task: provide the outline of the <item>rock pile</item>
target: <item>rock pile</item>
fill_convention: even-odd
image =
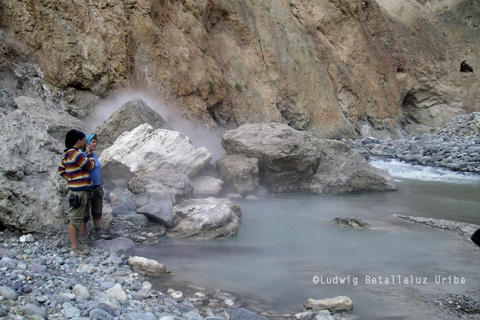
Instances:
[[[371,138],[352,140],[345,141],[349,146],[355,149],[365,157],[370,156],[377,156],[395,158],[402,161],[415,164],[444,167],[455,171],[474,172],[480,173],[480,113],[474,113],[467,115],[461,115],[448,123],[435,133],[429,134],[424,133],[412,138],[406,139],[389,139],[383,140]]]

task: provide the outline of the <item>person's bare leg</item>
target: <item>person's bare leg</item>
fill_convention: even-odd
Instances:
[[[101,223],[100,221],[102,220],[98,219],[93,219],[94,226],[96,229],[101,227]]]
[[[71,242],[72,249],[76,248],[78,244],[78,232],[76,227],[70,223],[69,224],[69,229],[68,229]]]

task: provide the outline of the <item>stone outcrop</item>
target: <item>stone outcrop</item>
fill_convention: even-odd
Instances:
[[[66,232],[67,213],[67,204],[66,200],[67,184],[57,173],[57,168],[63,155],[62,145],[48,134],[45,126],[36,122],[28,116],[27,112],[22,110],[15,110],[0,119],[0,186],[0,221],[3,225],[16,228],[26,232],[32,232],[36,231],[45,233]]]
[[[174,228],[167,230],[167,234],[172,237],[183,238],[213,239],[218,238],[227,238],[237,233],[240,226],[240,221],[239,216],[241,213],[238,206],[234,205],[229,199],[207,198],[205,199],[196,199],[186,200],[173,208],[174,212]]]
[[[243,154],[250,158],[258,159],[259,176],[262,183],[276,193],[295,192],[309,192],[334,194],[368,190],[395,190],[395,184],[392,177],[386,172],[378,169],[365,162],[363,158],[342,142],[333,140],[319,139],[304,131],[298,131],[286,125],[270,123],[271,124],[246,124],[236,129],[225,132],[222,138],[222,143],[228,154]]]
[[[205,148],[198,148],[194,147],[189,138],[178,132],[164,129],[155,129],[151,126],[147,124],[142,124],[131,131],[123,133],[115,142],[111,147],[103,151],[99,159],[102,163],[102,174],[108,180],[113,180],[123,173],[128,177],[128,172],[135,174],[140,174],[161,169],[175,169],[189,176],[193,176],[210,162],[212,158],[212,153]],[[128,167],[127,171],[121,168],[123,166]]]
[[[87,131],[87,126],[80,120],[74,117],[67,112],[53,106],[53,105],[43,102],[42,99],[25,97],[22,96],[14,99],[20,109],[26,111],[31,118],[36,120],[35,122],[43,124],[46,128],[48,134],[59,141],[61,146],[64,146],[65,137],[67,132],[72,129],[80,130],[86,134],[90,134]]]
[[[184,117],[210,126],[234,126],[254,122],[282,122],[300,130],[307,130],[322,138],[342,138],[355,135],[392,136],[402,135],[402,130],[418,125],[434,127],[446,121],[459,112],[479,111],[480,77],[480,40],[477,33],[480,15],[477,1],[445,0],[417,1],[411,0],[341,1],[281,0],[268,3],[262,0],[242,1],[238,0],[160,1],[142,0],[125,3],[119,0],[96,2],[66,0],[53,6],[48,0],[28,1],[4,0],[0,12],[0,73],[10,79],[16,96],[32,94],[76,114],[88,114],[95,97],[107,96],[117,90],[128,88],[147,90]]]
[[[258,159],[254,158],[248,158],[247,156],[239,154],[230,154],[221,159],[216,162],[216,166],[221,180],[225,181],[225,190],[229,193],[239,193],[241,194],[254,191],[258,187],[259,179]]]
[[[173,169],[165,169],[148,172],[137,176],[128,182],[128,189],[135,194],[152,193],[171,194],[175,195],[175,203],[179,203],[184,200],[193,197],[193,187],[189,178],[183,173]]]
[[[134,98],[120,107],[119,109],[109,116],[110,117],[93,131],[98,135],[100,143],[97,148],[97,153],[100,154],[103,150],[108,148],[113,145],[115,141],[123,132],[130,131],[141,125],[146,123],[155,129],[172,129],[164,119],[156,112],[152,109],[142,100],[138,98]]]

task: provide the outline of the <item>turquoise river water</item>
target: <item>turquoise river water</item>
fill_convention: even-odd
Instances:
[[[149,280],[157,290],[164,290],[169,287],[188,291],[187,284],[202,286],[211,291],[217,288],[244,298],[246,306],[256,310],[273,310],[280,314],[300,312],[302,304],[309,298],[322,299],[343,295],[353,299],[354,313],[362,319],[396,319],[408,316],[412,319],[436,319],[429,312],[408,299],[409,293],[460,293],[480,287],[480,250],[467,244],[452,233],[404,222],[392,217],[392,213],[459,221],[480,224],[480,176],[463,174],[394,162],[375,160],[372,164],[390,172],[397,182],[398,191],[334,196],[304,195],[293,195],[269,197],[256,201],[239,201],[243,213],[242,224],[238,234],[228,239],[204,241],[179,239],[164,237],[155,245],[137,247],[136,254],[161,261],[173,272],[171,276]],[[337,226],[328,223],[336,217],[354,217],[361,219],[371,225],[371,229],[363,230]]]

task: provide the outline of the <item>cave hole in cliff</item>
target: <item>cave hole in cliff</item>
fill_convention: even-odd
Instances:
[[[412,115],[412,113],[415,109],[418,101],[414,93],[412,92],[408,92],[405,96],[402,102],[403,118],[403,124],[407,124],[418,123]]]
[[[6,226],[2,223],[0,221],[0,232],[4,232],[2,231],[6,230]]]
[[[462,61],[460,68],[460,72],[469,72],[473,73],[473,68],[469,65],[465,62],[467,61]]]

